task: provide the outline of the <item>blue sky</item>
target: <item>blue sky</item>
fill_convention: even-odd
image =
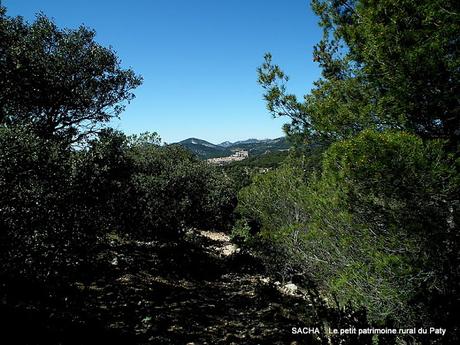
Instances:
[[[109,0],[83,0],[73,1],[51,0],[3,0],[9,15],[21,15],[31,21],[39,10],[53,18],[60,27],[74,28],[82,24],[97,30],[96,40],[106,46],[111,45],[121,59],[123,66],[132,68],[145,79],[143,85],[135,90],[136,99],[129,105],[119,121],[114,121],[112,125],[128,133],[137,133],[156,130],[165,141],[170,143],[190,137],[196,137],[216,143],[228,140],[232,141],[250,138],[274,138],[282,135],[281,125],[288,119],[273,119],[265,108],[261,88],[257,83],[256,68],[262,63],[264,52],[271,52],[275,63],[279,64],[290,77],[290,91],[300,96],[308,92],[319,75],[319,68],[312,60],[313,45],[319,41],[321,32],[317,25],[317,19],[310,9],[309,2],[305,0],[136,0],[129,1]]]

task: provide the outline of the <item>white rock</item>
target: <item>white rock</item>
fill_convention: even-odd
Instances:
[[[295,295],[298,289],[298,288],[295,284],[291,283],[287,283],[289,284],[285,284],[281,289],[281,292],[288,295]]]
[[[263,277],[265,278],[260,278],[260,281],[263,283],[268,284],[270,282],[270,278],[268,277]]]

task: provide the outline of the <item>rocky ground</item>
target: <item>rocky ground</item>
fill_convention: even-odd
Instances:
[[[110,327],[121,331],[130,329],[138,343],[155,344],[281,344],[312,343],[314,337],[307,335],[292,335],[291,327],[306,326],[309,304],[293,284],[272,283],[270,279],[264,275],[264,267],[258,260],[248,253],[243,253],[232,243],[226,234],[215,232],[195,231],[188,234],[186,242],[181,244],[157,246],[153,244],[138,242],[121,245],[114,242],[111,263],[120,274],[113,285],[100,287],[97,283],[89,287],[94,291],[93,297],[100,300],[102,305],[110,305],[110,299],[124,300],[117,304],[124,307],[114,310],[107,310],[106,318],[110,318]],[[135,255],[125,255],[128,251]]]
[[[107,248],[100,255],[100,268],[88,273],[88,279],[74,283],[71,291],[60,293],[59,303],[46,311],[46,301],[34,311],[30,306],[17,306],[8,313],[12,316],[5,324],[17,329],[17,322],[30,331],[25,333],[15,333],[15,343],[40,344],[200,344],[320,344],[325,342],[312,334],[292,335],[292,327],[315,326],[313,308],[303,292],[294,285],[275,282],[265,275],[265,269],[261,262],[249,253],[243,252],[232,243],[227,235],[218,232],[190,231],[183,242],[165,243],[127,241],[114,237],[109,240]],[[45,295],[44,291],[36,293]]]

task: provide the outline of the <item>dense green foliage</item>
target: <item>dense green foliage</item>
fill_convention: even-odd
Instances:
[[[289,116],[293,121],[284,128],[296,146],[297,161],[291,160],[276,170],[255,178],[251,184],[240,192],[238,209],[242,219],[235,228],[235,234],[251,245],[263,242],[270,247],[269,251],[284,253],[285,266],[293,266],[314,279],[321,294],[341,308],[351,303],[354,308],[365,308],[370,321],[379,325],[415,326],[440,325],[448,328],[448,334],[440,343],[455,343],[458,339],[458,328],[454,321],[458,313],[459,251],[459,199],[460,194],[458,157],[459,131],[459,101],[458,6],[454,2],[422,1],[314,1],[312,5],[324,30],[323,40],[315,47],[314,59],[322,66],[322,77],[302,102],[286,91],[288,78],[268,53],[259,71],[259,81],[264,89],[269,111],[275,116]]]
[[[55,276],[64,269],[78,266],[96,245],[98,236],[115,231],[121,234],[142,239],[165,237],[176,238],[188,227],[210,228],[229,222],[235,201],[233,188],[228,178],[221,172],[193,157],[190,153],[179,147],[166,147],[138,138],[127,139],[123,134],[107,130],[100,133],[97,139],[93,139],[87,149],[75,152],[64,144],[43,139],[20,128],[3,128],[0,133],[0,157],[1,161],[0,180],[2,191],[0,204],[1,216],[2,257],[5,270],[43,276]]]
[[[435,310],[453,310],[451,303],[456,293],[458,242],[458,236],[453,217],[458,217],[451,206],[459,186],[458,176],[452,158],[444,153],[442,142],[432,141],[422,142],[421,138],[401,132],[376,133],[366,131],[352,139],[335,144],[325,153],[321,177],[312,181],[314,200],[310,211],[311,219],[309,235],[312,247],[311,252],[329,263],[324,273],[330,291],[344,303],[348,298],[367,307],[371,318],[382,321],[387,317],[396,319],[400,325],[409,324],[428,324],[434,321],[438,324],[453,326],[452,321]],[[336,249],[322,257],[325,250],[323,238],[332,239],[331,247]]]
[[[259,70],[259,81],[265,90],[268,109],[275,116],[288,116],[293,120],[285,129],[295,147],[287,158],[284,151],[263,155],[221,168],[208,165],[178,145],[164,146],[156,133],[130,137],[102,126],[114,116],[118,116],[142,80],[130,70],[122,69],[114,52],[94,42],[94,32],[84,27],[74,30],[62,30],[42,14],[31,24],[18,17],[9,17],[0,5],[0,210],[0,298],[8,310],[16,308],[6,292],[11,281],[36,282],[55,289],[83,277],[87,269],[96,265],[99,247],[109,235],[143,241],[180,241],[186,230],[194,227],[202,229],[225,228],[233,223],[236,191],[240,190],[234,235],[244,244],[263,251],[281,279],[302,275],[311,280],[329,306],[334,305],[348,322],[359,314],[359,322],[380,326],[448,328],[445,338],[418,338],[424,343],[458,344],[460,260],[459,231],[460,214],[459,133],[459,5],[452,1],[346,1],[312,0],[324,31],[323,40],[316,46],[314,59],[322,66],[322,77],[302,102],[286,91],[287,76],[268,56]],[[268,145],[286,145],[284,139],[259,146],[257,153],[265,152]],[[20,296],[20,305],[29,297]]]
[[[338,139],[351,136],[365,128],[385,128],[404,129],[417,134],[424,138],[446,138],[455,146],[458,142],[460,125],[458,116],[459,98],[459,79],[458,34],[460,30],[458,16],[458,3],[454,1],[392,1],[344,1],[314,0],[311,5],[321,19],[320,24],[324,30],[323,40],[315,47],[315,60],[321,65],[323,78],[316,82],[312,92],[305,96],[304,102],[299,102],[295,96],[286,92],[287,77],[279,67],[271,63],[271,55],[266,55],[266,61],[259,70],[259,80],[265,89],[268,108],[274,116],[290,116],[293,122],[285,128],[292,135]]]
[[[82,26],[76,30],[60,29],[49,19],[43,15],[38,15],[35,21],[29,25],[22,17],[8,17],[4,8],[0,6],[0,124],[19,124],[30,127],[42,137],[50,138],[58,136],[73,141],[77,141],[97,131],[101,124],[117,116],[123,111],[125,103],[130,101],[134,96],[131,91],[141,83],[141,78],[135,75],[133,71],[122,69],[116,55],[111,49],[103,47],[94,41],[95,32]]]
[[[414,317],[406,309],[407,305],[420,303],[421,296],[443,295],[447,297],[454,292],[448,281],[440,280],[455,253],[450,251],[449,246],[456,236],[449,224],[449,211],[444,197],[456,188],[455,170],[443,154],[442,147],[439,143],[431,143],[426,146],[417,137],[401,133],[377,133],[368,131],[353,139],[335,144],[324,155],[321,175],[307,177],[299,167],[286,165],[277,170],[258,177],[240,195],[241,213],[249,219],[257,219],[260,223],[260,237],[267,238],[293,252],[294,260],[301,260],[304,268],[328,294],[333,295],[343,306],[350,300],[368,307],[370,317],[383,322],[389,314],[405,322],[414,322]],[[446,263],[440,260],[439,253],[443,253]]]
[[[133,200],[129,209],[129,219],[134,223],[126,227],[133,233],[139,232],[144,237],[151,237],[155,232],[166,234],[180,234],[188,227],[210,228],[226,224],[229,220],[235,204],[235,194],[230,181],[221,171],[201,161],[184,148],[177,146],[161,146],[143,142],[138,140],[134,144],[131,142],[127,153],[133,163],[133,174],[130,180],[130,186]]]
[[[129,91],[141,82],[131,70],[122,70],[114,52],[93,42],[94,32],[85,28],[74,30],[59,30],[52,21],[40,14],[33,24],[25,23],[22,18],[9,18],[1,7],[0,30],[0,76],[0,189],[0,228],[2,268],[0,274],[3,283],[12,277],[65,284],[65,276],[76,273],[93,262],[99,243],[110,233],[142,240],[165,238],[179,240],[185,229],[193,227],[210,228],[230,223],[236,201],[234,185],[224,173],[199,160],[183,148],[176,146],[163,146],[156,133],[127,137],[122,133],[103,127],[103,123],[119,113],[133,96]]]
[[[2,273],[8,272],[12,274],[43,277],[54,276],[64,268],[78,264],[84,257],[81,252],[94,242],[97,231],[94,226],[92,210],[83,203],[79,203],[74,197],[75,189],[70,185],[72,167],[69,150],[59,144],[44,140],[19,128],[13,129],[2,127],[0,131],[0,183],[2,192],[0,206]]]
[[[300,162],[292,163],[254,178],[253,183],[240,192],[238,210],[243,218],[234,230],[234,235],[256,248],[264,246],[277,274],[284,272],[286,278],[292,277],[293,268],[313,279],[324,296],[343,307],[351,303],[355,308],[366,307],[369,320],[382,326],[390,320],[400,326],[438,324],[455,329],[456,298],[459,275],[458,268],[458,232],[455,225],[459,216],[450,201],[460,186],[452,159],[445,155],[441,142],[429,142],[425,144],[415,136],[404,133],[366,131],[352,139],[334,144],[324,153],[322,169],[312,174],[306,174]]]
[[[289,151],[276,151],[274,152],[268,152],[263,154],[252,156],[248,158],[241,161],[232,162],[230,165],[235,166],[243,166],[251,168],[265,168],[267,169],[276,167],[280,165],[289,155]]]

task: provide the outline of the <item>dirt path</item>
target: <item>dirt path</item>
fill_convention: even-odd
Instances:
[[[320,344],[320,340],[311,335],[292,335],[292,327],[315,326],[313,308],[293,286],[272,283],[266,276],[264,267],[258,259],[236,247],[225,234],[216,232],[194,231],[187,234],[185,241],[164,243],[126,241],[112,237],[100,255],[96,265],[89,267],[84,281],[78,281],[64,291],[59,291],[52,295],[45,286],[41,291],[35,288],[37,300],[4,312],[9,318],[6,324],[16,338],[16,344],[120,344],[133,345],[140,344],[209,345],[220,344]],[[15,326],[31,330],[27,332],[15,332]],[[40,308],[34,308],[35,303],[40,303]]]
[[[316,344],[312,336],[304,335],[298,336],[292,335],[291,327],[305,327],[308,304],[295,290],[271,284],[265,276],[262,264],[251,255],[242,253],[224,233],[197,231],[189,234],[187,243],[161,246],[145,243],[114,244],[110,254],[115,277],[114,282],[100,287],[97,282],[88,288],[94,300],[98,301],[102,319],[109,319],[109,328],[123,332],[129,329],[128,335],[139,344]]]

